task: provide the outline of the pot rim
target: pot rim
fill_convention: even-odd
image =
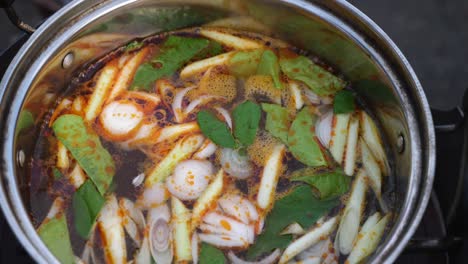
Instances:
[[[392,82],[402,103],[409,130],[409,139],[411,143],[411,172],[408,189],[398,219],[395,224],[390,235],[373,257],[371,262],[380,263],[390,263],[395,260],[414,233],[422,218],[430,196],[435,169],[435,136],[431,114],[427,100],[421,85],[414,71],[402,53],[385,32],[363,13],[346,1],[340,0],[333,3],[340,15],[345,15],[360,23],[357,28],[370,30],[373,38],[381,41],[379,49],[385,49],[387,53],[385,59],[380,52],[370,45],[363,34],[357,31],[354,24],[352,26],[330,11],[323,10],[319,4],[298,0],[279,0],[287,5],[296,9],[316,15],[339,30],[343,34],[351,39],[371,56],[372,60],[378,64]],[[29,218],[18,189],[15,174],[14,136],[19,112],[29,88],[33,80],[50,56],[54,55],[57,48],[61,46],[82,28],[111,11],[138,0],[122,0],[114,1],[106,0],[101,3],[85,0],[75,0],[58,11],[43,24],[39,28],[28,40],[17,54],[6,71],[0,84],[1,111],[9,115],[2,118],[1,127],[4,133],[1,170],[3,175],[0,184],[0,204],[8,223],[23,246],[34,259],[41,263],[58,262],[38,236]],[[24,58],[28,56],[38,40],[46,38],[45,34],[53,28],[61,28],[61,18],[66,16],[79,19],[59,36],[49,41],[43,52],[36,59],[28,69],[16,91],[6,90],[14,75],[18,74],[17,67]],[[411,96],[403,89],[393,70],[397,66],[402,71],[403,77],[409,84],[407,89],[411,92]],[[390,66],[386,59],[388,57],[396,61],[397,65]]]

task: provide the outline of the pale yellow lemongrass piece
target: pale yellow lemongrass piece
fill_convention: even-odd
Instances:
[[[231,51],[231,52],[224,53],[216,56],[201,60],[192,63],[183,68],[180,73],[180,77],[182,78],[186,78],[206,71],[213,67],[227,64],[236,52],[235,51]]]
[[[176,261],[179,263],[183,262],[190,262],[192,259],[191,241],[190,220],[190,212],[181,201],[173,196],[171,200],[171,204],[173,220],[174,248]]]
[[[291,95],[293,99],[294,105],[297,111],[303,107],[304,103],[301,90],[298,83],[293,81],[290,81],[289,83],[289,87]]]
[[[350,196],[347,203],[341,218],[340,224],[335,239],[336,249],[343,254],[349,254],[351,251],[354,242],[358,234],[360,224],[362,216],[362,212],[365,204],[365,196],[367,188],[366,179],[367,175],[365,170],[361,169],[358,172],[353,184]]]
[[[302,227],[301,225],[296,222],[293,223],[289,225],[281,231],[280,235],[289,235],[287,234],[300,235],[305,234],[306,232]]]
[[[356,154],[359,131],[359,119],[353,116],[351,119],[349,126],[346,146],[346,150],[344,160],[344,171],[347,175],[351,176],[354,174],[355,166],[356,166],[357,152]]]
[[[263,47],[263,45],[257,42],[250,39],[235,36],[231,34],[215,29],[204,28],[200,30],[200,35],[216,41],[222,44],[235,49],[242,50],[258,49]]]
[[[98,79],[94,90],[91,96],[85,109],[85,120],[92,123],[99,114],[102,107],[111,89],[118,72],[118,68],[111,63],[104,67]]]
[[[279,177],[282,172],[283,162],[282,162],[285,152],[285,146],[281,144],[274,147],[274,148],[271,154],[267,159],[262,173],[260,185],[257,197],[257,203],[260,208],[266,211],[273,207],[275,192]]]
[[[108,196],[106,202],[104,206],[101,210],[100,215],[98,219],[98,227],[100,232],[102,241],[103,241],[106,263],[123,264],[127,262],[127,254],[125,236],[123,225],[122,217],[120,213],[119,206],[116,198],[114,194]]]
[[[382,171],[383,176],[389,175],[389,166],[388,161],[382,142],[379,131],[374,121],[365,111],[360,111],[360,121],[361,135],[377,161]]]
[[[72,109],[74,112],[81,113],[83,110],[85,104],[85,100],[84,100],[83,96],[77,96],[74,100],[72,104]]]
[[[49,126],[53,126],[52,125],[54,122],[64,110],[69,108],[72,103],[72,101],[66,98],[62,100],[55,109],[50,118],[49,122]]]
[[[348,114],[335,114],[333,119],[332,126],[333,126],[332,131],[332,136],[330,142],[330,151],[333,157],[337,163],[341,164],[343,160],[347,138],[348,130],[348,126],[351,114],[347,113]]]
[[[195,133],[200,131],[200,129],[197,123],[198,122],[191,122],[187,123],[179,124],[177,125],[167,126],[159,130],[156,142],[157,144],[166,140],[173,140],[178,138],[186,134]]]
[[[367,171],[367,177],[369,180],[370,185],[373,190],[378,198],[380,198],[381,194],[381,190],[382,174],[379,166],[375,158],[369,149],[368,146],[362,138],[360,140],[360,144],[362,157],[362,161],[364,169]]]
[[[221,168],[217,174],[215,178],[208,186],[198,199],[193,207],[193,211],[191,225],[192,231],[198,226],[201,221],[202,216],[206,213],[212,204],[218,199],[221,194],[224,184],[224,172]]]
[[[172,172],[175,167],[179,162],[188,158],[203,144],[204,138],[201,134],[194,134],[181,139],[177,142],[174,148],[157,164],[152,168],[145,181],[145,186],[151,186],[155,183],[159,182],[163,182]]]
[[[338,218],[339,217],[335,216],[326,221],[322,224],[316,226],[305,234],[290,244],[285,250],[279,261],[280,264],[286,263],[300,253],[306,249],[312,246],[318,242],[323,238],[328,236],[335,228],[338,222]]]
[[[139,51],[125,63],[123,67],[120,71],[117,78],[115,83],[112,88],[107,99],[107,102],[111,102],[113,100],[123,92],[128,89],[134,77],[136,71],[142,62],[145,58],[149,51],[149,48],[144,48]]]
[[[237,16],[231,17],[216,20],[204,25],[211,27],[223,27],[233,29],[242,30],[246,30],[252,32],[256,32],[268,35],[271,33],[271,29],[266,26],[253,18],[249,16]]]
[[[387,225],[390,220],[391,214],[387,214],[381,219],[373,225],[369,224],[367,226],[365,230],[364,225],[360,233],[353,249],[347,259],[345,263],[354,264],[359,263],[374,252],[378,245],[384,233],[385,229]],[[365,227],[368,221],[376,221],[370,218],[365,224]]]
[[[64,145],[59,141],[58,140],[57,147],[57,156],[56,167],[61,170],[64,171],[68,169],[70,164],[69,156],[68,155],[68,151]]]
[[[68,178],[71,184],[77,189],[86,181],[87,177],[85,173],[79,165],[80,164],[76,163],[75,166],[72,171],[68,176]]]

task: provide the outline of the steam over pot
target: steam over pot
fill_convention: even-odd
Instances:
[[[162,31],[204,24],[215,20],[238,15],[249,16],[263,22],[266,27],[253,27],[241,24],[232,25],[272,34],[320,57],[343,73],[376,114],[388,141],[388,148],[394,163],[396,213],[394,223],[388,235],[371,259],[372,263],[393,262],[411,237],[419,223],[428,201],[433,181],[435,161],[435,141],[432,120],[427,101],[421,86],[410,65],[389,37],[360,11],[344,1],[258,0],[219,0],[215,1],[203,0],[192,1],[186,0],[161,1],[153,0],[106,0],[102,1],[76,0],[62,9],[49,19],[32,35],[16,56],[5,74],[0,85],[1,105],[2,156],[0,189],[0,203],[10,225],[23,245],[40,264],[57,262],[36,233],[28,213],[28,189],[27,174],[30,169],[34,138],[17,137],[19,131],[28,123],[25,119],[34,120],[36,124],[57,96],[67,88],[74,73],[85,64],[113,49],[134,39]]]

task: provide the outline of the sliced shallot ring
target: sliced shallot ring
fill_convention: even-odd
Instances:
[[[190,114],[192,112],[200,105],[208,103],[213,100],[221,100],[225,98],[221,96],[205,95],[203,95],[199,97],[191,102],[185,109],[183,115],[186,116]]]
[[[233,263],[231,264],[273,264],[279,258],[281,254],[281,250],[279,249],[275,249],[272,253],[261,260],[259,261],[252,262],[243,260],[238,257],[231,251],[229,251],[228,256],[229,260]]]
[[[223,116],[224,120],[227,124],[232,131],[232,121],[231,117],[229,113],[225,108],[219,107],[215,107],[215,110]]]
[[[329,148],[332,134],[333,116],[333,110],[330,109],[330,110],[319,118],[315,127],[315,132],[320,142],[325,148]]]
[[[200,148],[193,156],[193,158],[198,159],[206,159],[210,157],[216,152],[217,148],[216,144],[214,144],[211,140],[207,139],[206,139],[203,144]]]
[[[172,109],[174,113],[175,119],[176,122],[179,123],[183,122],[184,116],[183,117],[182,103],[185,95],[191,90],[197,87],[193,86],[192,87],[188,87],[181,90],[177,91],[174,97],[174,99],[172,103]]]

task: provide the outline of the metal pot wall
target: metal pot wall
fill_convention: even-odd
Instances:
[[[0,129],[4,136],[1,142],[2,157],[0,189],[0,203],[10,225],[22,244],[39,263],[52,263],[56,261],[36,233],[28,213],[28,181],[34,137],[24,138],[18,133],[23,127],[21,117],[29,111],[37,124],[56,96],[65,91],[74,73],[87,63],[113,49],[135,38],[162,31],[203,24],[218,19],[240,14],[253,17],[265,24],[266,28],[256,29],[283,39],[320,57],[343,73],[376,114],[386,137],[388,150],[393,158],[393,176],[390,180],[395,192],[395,219],[388,235],[371,259],[371,263],[390,263],[395,260],[416,229],[429,199],[435,167],[435,141],[432,120],[427,101],[421,86],[410,65],[389,37],[365,15],[345,1],[309,1],[291,0],[273,1],[261,0],[249,1],[169,0],[165,1],[149,0],[109,0],[105,1],[77,0],[66,6],[45,22],[29,39],[16,56],[4,76],[0,85]]]

